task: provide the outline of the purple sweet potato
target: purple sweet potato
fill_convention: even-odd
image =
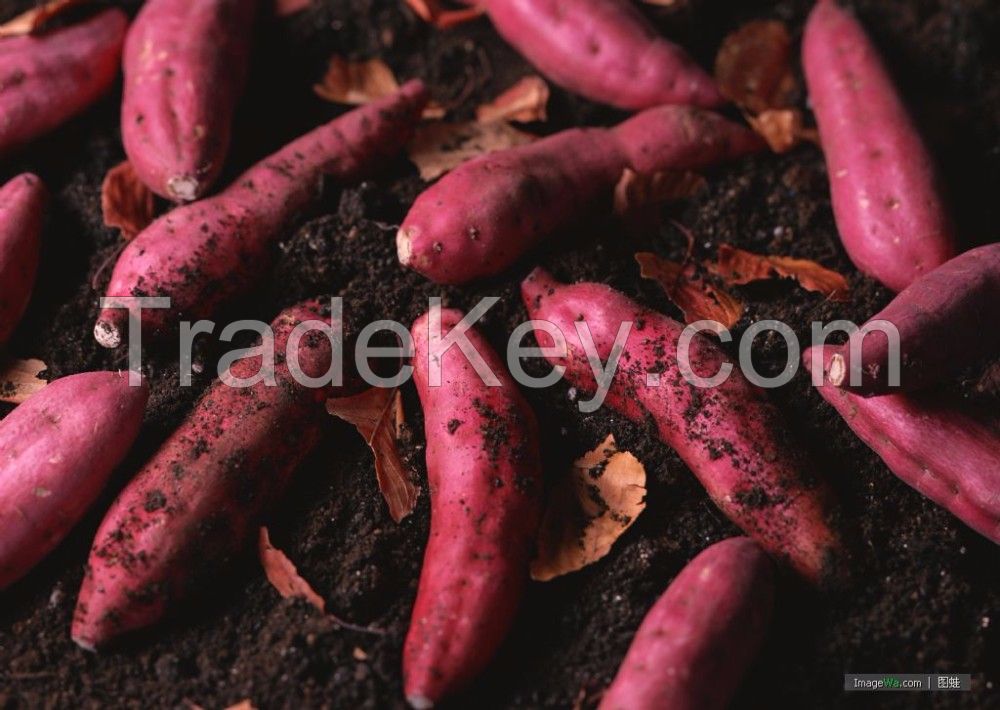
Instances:
[[[170,309],[143,310],[143,331],[159,335],[173,327],[181,317],[200,318],[211,316],[222,305],[249,292],[267,272],[272,261],[275,243],[297,216],[313,202],[324,174],[342,182],[351,182],[378,169],[383,160],[399,151],[409,138],[427,98],[422,82],[408,82],[398,93],[352,111],[300,137],[249,169],[220,194],[171,211],[157,220],[130,242],[118,258],[106,293],[109,297],[162,296],[171,298]],[[103,347],[115,348],[121,344],[128,316],[124,309],[105,309],[99,314],[94,336]]]
[[[663,38],[628,0],[487,0],[483,4],[498,33],[545,75],[560,85],[589,99],[627,109],[644,109],[664,104],[682,104],[711,108],[723,104],[724,100],[711,77],[694,62],[683,49]]]
[[[606,363],[622,323],[632,323],[616,374],[607,391],[606,404],[639,424],[653,423],[663,441],[674,449],[698,478],[716,505],[734,522],[770,552],[815,583],[839,582],[843,574],[844,551],[835,524],[831,495],[800,446],[793,443],[776,409],[767,399],[764,391],[750,383],[735,366],[721,385],[701,388],[685,380],[678,365],[678,341],[685,326],[665,316],[644,308],[608,286],[594,283],[563,285],[538,268],[522,284],[522,296],[531,319],[554,323],[563,333],[568,349],[565,357],[549,357],[551,364],[565,367],[565,378],[584,392],[596,392],[597,384],[577,327],[588,327],[598,356]],[[707,337],[699,334],[690,342],[689,359],[693,374],[706,378],[715,376],[728,361],[722,349]],[[535,334],[541,347],[552,347],[552,336],[537,328]]]
[[[411,622],[403,653],[404,686],[408,702],[417,709],[430,707],[474,679],[486,666],[508,632],[528,579],[529,565],[540,519],[542,487],[537,424],[534,415],[501,361],[483,337],[471,329],[466,336],[500,382],[500,386],[487,386],[457,344],[442,353],[432,334],[428,315],[423,315],[412,326],[414,379],[423,410],[427,447],[426,453],[431,507],[431,528]],[[462,312],[444,309],[441,313],[441,336],[446,336],[462,318]],[[441,382],[435,386],[429,372],[430,360],[441,363]]]
[[[148,396],[146,383],[130,387],[127,373],[89,372],[56,379],[0,421],[0,587],[0,591],[20,578],[58,545],[94,502],[114,469],[126,455],[138,434]]]
[[[879,456],[896,476],[995,543],[1000,544],[1000,434],[995,426],[962,412],[932,393],[894,394],[866,398],[835,386],[824,379],[824,383],[816,389],[835,408],[855,434]],[[825,345],[823,352],[824,374],[829,371],[835,348]],[[814,347],[803,354],[805,366],[811,369]]]
[[[29,302],[34,285],[40,257],[40,239],[44,208],[47,201],[47,192],[39,177],[26,173],[9,180],[0,190],[0,346],[6,342],[19,322]]]
[[[237,360],[226,375],[246,380],[261,371],[273,373],[275,386],[263,381],[243,387],[231,386],[229,378],[217,380],[200,399],[192,412],[127,486],[109,510],[96,534],[73,620],[72,637],[83,648],[94,650],[126,633],[155,624],[178,602],[215,580],[228,560],[244,551],[267,508],[281,495],[293,472],[318,442],[325,415],[323,404],[334,388],[308,388],[293,378],[284,356],[290,332],[303,320],[330,321],[317,302],[307,302],[283,311],[272,325],[275,366],[258,355]],[[321,378],[331,366],[332,350],[328,338],[307,336],[300,341],[298,361],[305,375]]]
[[[228,149],[234,111],[246,80],[257,0],[146,0],[127,34],[123,58],[124,83],[121,122],[124,149],[138,177],[154,192],[172,201],[190,201],[199,198],[211,187],[223,166]]]
[[[25,36],[0,40],[0,155],[50,131],[82,111],[109,89],[118,73],[118,65],[127,25],[126,15],[118,9],[108,9],[78,24],[37,36]]]
[[[982,359],[1000,354],[1000,252],[1000,242],[974,249],[954,258],[912,283],[871,320],[892,322],[899,334],[900,350],[900,389],[914,390],[939,381]],[[860,345],[860,362],[854,363],[849,344],[839,348],[833,356],[829,376],[830,383],[866,394],[881,394],[895,390],[889,384],[889,339],[878,330],[864,336],[863,329],[850,337],[856,348]],[[855,366],[860,369],[861,383],[855,388],[850,385],[850,371]]]
[[[722,710],[728,707],[745,673],[762,644],[772,612],[774,597],[773,565],[760,548],[749,538],[730,538],[710,546],[693,559],[679,574],[645,617],[614,680],[601,701],[600,710]]]
[[[846,251],[859,270],[898,292],[955,255],[955,238],[934,163],[877,52],[860,23],[832,0],[819,0],[808,19],[803,40],[803,68],[827,163],[835,219]]]
[[[646,111],[611,129],[570,129],[525,146],[490,153],[465,163],[423,192],[414,202],[397,235],[399,261],[437,283],[460,284],[500,273],[559,228],[587,215],[581,206],[610,205],[614,188],[626,167],[645,174],[667,169],[686,170],[699,168],[763,149],[764,143],[751,131],[712,113],[687,107],[665,106]]]

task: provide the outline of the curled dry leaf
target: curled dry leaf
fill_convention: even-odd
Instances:
[[[413,482],[398,453],[398,439],[404,422],[401,395],[397,389],[373,388],[359,394],[349,397],[327,400],[327,409],[329,413],[354,425],[373,452],[378,485],[388,505],[390,514],[397,523],[411,513],[416,504],[420,489]]]
[[[39,378],[40,373],[47,369],[46,363],[37,359],[28,359],[26,360],[10,360],[0,364],[0,402],[15,404],[21,404],[48,384],[46,380]]]
[[[362,105],[394,93],[399,89],[399,84],[391,69],[379,59],[374,59],[352,62],[335,54],[329,61],[327,71],[320,83],[314,85],[314,92],[324,99],[332,102],[353,105]]]
[[[748,23],[726,37],[717,54],[715,66],[715,77],[721,92],[735,103],[755,114],[771,109],[789,107],[796,88],[796,82],[791,66],[791,40],[787,29],[782,22],[771,20],[756,20]]]
[[[358,61],[350,61],[339,55],[333,55],[329,61],[327,72],[319,83],[314,85],[314,92],[320,97],[331,102],[352,105],[363,105],[394,93],[399,90],[400,84],[392,71],[380,58]],[[441,119],[445,114],[444,108],[432,101],[423,110],[422,117],[426,119]]]
[[[648,206],[661,204],[670,201],[688,198],[702,190],[707,185],[704,177],[697,173],[686,171],[662,171],[650,175],[638,173],[626,167],[615,188],[613,202],[615,213],[620,216],[631,215]]]
[[[311,0],[274,0],[274,12],[277,17],[286,17],[300,12],[308,8],[311,4]]]
[[[739,320],[744,310],[744,304],[734,296],[699,277],[693,264],[682,265],[648,252],[640,252],[634,255],[640,267],[642,277],[656,281],[664,290],[672,302],[682,311],[686,323],[690,324],[702,320],[716,321],[727,328],[733,327]]]
[[[429,123],[418,127],[415,136],[406,148],[409,158],[417,167],[424,181],[433,180],[466,161],[487,153],[526,144],[536,140],[535,136],[518,130],[502,121],[487,123],[472,122],[466,123]]]
[[[577,460],[569,474],[561,479],[552,490],[539,533],[537,558],[531,563],[531,575],[534,580],[546,581],[582,568],[604,557],[618,538],[634,523],[645,507],[645,468],[631,453],[618,451],[613,436],[609,435],[600,445]]]
[[[484,14],[484,8],[476,6],[453,10],[446,10],[438,0],[405,0],[406,5],[421,19],[439,29],[449,29],[477,18]]]
[[[102,184],[101,203],[105,226],[118,228],[126,241],[130,240],[152,222],[156,214],[155,196],[136,175],[130,163],[126,160],[108,171]]]
[[[321,612],[325,612],[325,602],[298,573],[296,567],[284,553],[271,544],[267,527],[261,527],[259,534],[259,553],[261,562],[268,580],[283,598],[293,598],[302,597]]]
[[[810,260],[779,256],[759,255],[727,245],[720,245],[718,253],[718,261],[711,269],[728,284],[740,285],[755,281],[783,277],[793,278],[805,289],[821,293],[835,301],[843,301],[848,299],[849,286],[845,277]]]
[[[49,21],[66,10],[89,1],[90,0],[51,0],[31,8],[0,25],[0,38],[28,35],[42,30]]]
[[[795,109],[770,109],[762,112],[758,115],[746,117],[751,126],[767,143],[771,150],[777,153],[787,152],[804,141],[819,143],[818,133],[815,129],[804,127],[802,111]]]
[[[538,75],[530,75],[521,79],[490,102],[479,106],[476,111],[476,120],[482,123],[497,121],[511,121],[525,123],[547,120],[547,105],[551,91],[546,82]]]

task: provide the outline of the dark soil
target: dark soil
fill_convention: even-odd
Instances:
[[[401,707],[400,655],[428,528],[427,496],[404,523],[394,524],[377,489],[370,452],[352,429],[331,419],[324,443],[299,472],[287,497],[268,520],[274,544],[286,551],[336,615],[374,631],[348,631],[304,603],[280,600],[251,555],[237,568],[218,570],[214,590],[163,626],[106,655],[86,654],[69,640],[68,627],[88,548],[104,508],[132,473],[181,419],[208,380],[180,389],[174,349],[149,347],[144,359],[154,391],[141,440],[96,509],[53,555],[3,597],[0,606],[0,709],[46,707],[221,707],[249,698],[257,707]],[[736,333],[762,317],[784,320],[805,337],[813,320],[864,319],[888,301],[890,294],[854,270],[839,244],[831,215],[822,156],[808,145],[786,155],[746,160],[710,173],[708,191],[664,211],[659,224],[632,234],[610,219],[594,216],[502,279],[464,289],[439,289],[397,266],[393,229],[423,185],[412,166],[400,159],[378,179],[340,191],[330,186],[319,209],[283,242],[274,277],[230,314],[270,320],[281,307],[309,294],[342,294],[351,317],[412,321],[434,293],[463,308],[487,294],[502,297],[482,326],[498,347],[525,315],[516,292],[519,279],[538,261],[563,279],[607,281],[656,309],[676,313],[656,285],[641,281],[632,254],[642,249],[677,258],[686,244],[671,218],[691,231],[702,254],[725,242],[756,251],[810,258],[850,276],[852,299],[837,305],[782,281],[737,289],[750,306]],[[841,499],[855,537],[854,585],[843,592],[820,593],[783,578],[770,639],[739,695],[739,707],[834,707],[860,699],[841,691],[843,672],[967,672],[975,675],[973,693],[879,695],[889,706],[1000,707],[994,687],[1000,680],[1000,550],[897,480],[800,376],[773,396]],[[493,665],[454,707],[590,706],[612,677],[644,613],[685,563],[708,544],[738,532],[714,507],[681,461],[647,431],[606,410],[581,416],[564,385],[529,394],[543,427],[544,456],[550,480],[609,433],[644,462],[648,473],[648,508],[602,562],[553,582],[532,585],[514,630]],[[317,99],[311,90],[331,53],[384,58],[401,77],[421,76],[460,117],[531,70],[480,21],[443,33],[423,25],[397,0],[314,0],[313,7],[293,18],[261,21],[250,88],[239,116],[230,175],[341,109]],[[855,7],[879,44],[942,164],[967,245],[993,241],[1000,221],[1000,5],[993,0],[858,0]],[[42,176],[54,192],[38,294],[10,349],[13,355],[42,357],[52,377],[124,364],[97,347],[90,334],[109,260],[121,246],[118,234],[102,225],[98,195],[103,174],[121,159],[117,91],[76,120],[2,163],[1,180],[28,168]],[[798,34],[810,2],[682,0],[676,10],[645,10],[708,66],[723,36],[751,18],[780,18]],[[554,90],[549,121],[532,128],[540,132],[616,121],[617,113]],[[406,388],[407,456],[423,481],[421,413],[412,388]],[[972,371],[953,390],[997,412],[997,380]],[[753,354],[762,372],[776,373],[785,363],[782,340],[759,338]],[[3,18],[29,3],[25,0],[0,4]],[[217,343],[204,343],[202,358],[221,352]]]

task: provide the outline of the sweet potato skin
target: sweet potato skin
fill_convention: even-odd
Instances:
[[[728,707],[744,674],[762,644],[773,608],[774,588],[773,564],[750,538],[738,537],[721,541],[705,549],[683,569],[645,617],[613,682],[602,699],[599,710],[723,710]]]
[[[40,252],[40,240],[45,207],[48,196],[45,186],[36,175],[25,173],[12,178],[0,190],[0,346],[7,341],[23,315],[31,296],[39,264]]]
[[[662,38],[637,9],[625,0],[488,0],[484,6],[498,33],[550,79],[581,96],[624,109],[639,110],[663,104],[681,104],[712,108],[725,102],[711,77],[694,62],[682,48]]]
[[[222,169],[229,144],[234,109],[245,85],[257,0],[216,0],[197,2],[186,0],[150,0],[143,5],[127,35],[123,57],[122,138],[126,153],[139,178],[154,192],[173,201],[189,201],[200,198],[211,186]]]
[[[822,397],[835,408],[855,434],[876,453],[896,476],[925,496],[949,511],[969,526],[995,543],[1000,544],[1000,434],[996,428],[960,411],[929,394],[892,394],[866,398],[825,382],[817,389]],[[824,373],[828,371],[835,350],[833,346],[823,346]],[[802,354],[806,368],[811,367],[814,347]]]
[[[82,111],[103,94],[114,83],[128,20],[119,9],[109,9],[77,24],[42,35],[11,38],[0,42],[0,133],[0,155],[23,145],[55,128]]]
[[[564,334],[569,349],[567,358],[549,358],[552,364],[566,366],[565,378],[583,391],[594,392],[597,386],[576,328],[577,323],[585,320],[602,361],[607,361],[621,323],[633,322],[616,374],[607,393],[606,404],[639,424],[653,423],[663,441],[675,450],[698,478],[716,505],[735,523],[773,555],[789,564],[807,579],[818,584],[838,583],[843,573],[844,552],[835,523],[831,495],[802,451],[791,442],[783,422],[764,392],[747,381],[736,366],[723,385],[703,389],[686,382],[677,365],[677,343],[685,326],[663,315],[643,308],[609,286],[592,283],[563,285],[538,268],[522,284],[522,296],[530,317],[554,323]],[[727,360],[722,350],[705,336],[698,335],[690,342],[689,357],[693,373],[703,377],[713,377]],[[554,344],[547,332],[534,331],[542,347]],[[658,384],[647,386],[649,374],[658,374]]]
[[[262,382],[241,389],[219,380],[212,384],[180,427],[172,434],[117,498],[97,531],[73,620],[72,637],[81,647],[93,650],[127,633],[155,624],[178,603],[210,582],[231,558],[241,553],[269,505],[280,496],[296,468],[318,442],[325,415],[322,404],[331,388],[307,388],[294,381],[283,356],[289,334],[298,323],[307,320],[330,321],[317,302],[306,302],[283,311],[273,323],[276,387]],[[327,338],[307,336],[301,340],[299,361],[304,372],[316,378],[328,370],[333,355]],[[238,378],[251,378],[261,369],[261,356],[242,358],[229,371]]]
[[[69,376],[53,381],[0,421],[0,537],[0,590],[18,580],[59,544],[95,501],[114,469],[126,455],[139,432],[149,392],[145,382],[136,387],[129,386],[127,373],[89,372]]]
[[[540,518],[542,490],[537,421],[502,362],[482,336],[471,330],[468,338],[502,383],[500,387],[487,387],[456,345],[443,354],[441,387],[428,384],[428,357],[439,353],[430,340],[427,314],[416,320],[411,331],[415,343],[414,378],[424,413],[431,512],[431,527],[412,618],[403,653],[404,686],[408,700],[415,708],[428,707],[471,681],[488,663],[509,629],[527,581],[529,565]],[[442,335],[446,335],[463,316],[456,310],[442,310]]]
[[[942,191],[934,163],[877,52],[860,23],[832,0],[819,0],[808,18],[803,39],[803,68],[827,163],[834,214],[844,247],[857,268],[897,292],[955,255],[954,230],[942,197]]]
[[[181,317],[196,318],[209,317],[225,303],[248,292],[271,265],[274,244],[286,228],[317,196],[321,177],[327,175],[340,182],[350,182],[378,169],[381,160],[398,152],[407,141],[425,103],[427,94],[421,82],[408,82],[398,93],[350,112],[302,136],[253,166],[218,195],[181,207],[162,216],[130,242],[118,258],[106,294],[111,297],[170,296],[170,309],[143,311],[143,333],[160,334],[172,328]],[[121,344],[127,321],[127,311],[107,308],[99,314],[94,336],[102,346],[114,348]]]
[[[857,388],[850,387],[850,368],[854,365],[848,345],[839,348],[834,355],[842,358],[840,373],[834,383],[862,394],[883,394],[887,392],[916,390],[939,381],[984,358],[1000,353],[1000,330],[995,326],[1000,320],[1000,242],[965,252],[920,278],[898,294],[892,302],[871,319],[889,321],[897,327],[900,340],[900,389],[889,387],[889,354],[888,339],[878,331],[861,339],[860,361],[861,383]],[[855,341],[860,333],[851,336]]]
[[[400,262],[439,284],[461,284],[501,273],[538,243],[575,218],[582,218],[581,206],[610,205],[613,189],[626,166],[644,174],[666,169],[695,169],[762,149],[764,143],[749,130],[709,112],[688,107],[664,106],[643,112],[613,129],[570,129],[531,144],[484,155],[458,167],[422,193],[412,205],[396,237]]]

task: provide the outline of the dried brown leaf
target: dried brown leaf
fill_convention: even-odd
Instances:
[[[324,99],[332,102],[353,105],[362,105],[394,93],[399,89],[399,84],[391,69],[379,58],[353,62],[335,54],[329,61],[327,71],[320,83],[314,85],[314,92]]]
[[[152,222],[156,214],[155,196],[136,175],[130,163],[126,160],[108,171],[102,184],[101,202],[104,224],[109,227],[118,228],[126,241],[130,240]]]
[[[224,710],[257,710],[250,699],[246,699],[227,708]]]
[[[456,167],[462,163],[487,153],[529,143],[537,139],[533,135],[517,130],[505,122],[484,123],[477,122],[459,123],[434,122],[418,127],[415,135],[406,148],[409,158],[417,167],[424,181],[432,180]]]
[[[848,301],[849,285],[845,277],[810,260],[779,256],[760,255],[727,245],[720,245],[717,264],[711,266],[713,272],[719,275],[727,284],[740,285],[754,281],[785,277],[794,278],[804,289],[821,293],[835,301]]]
[[[720,323],[727,328],[731,328],[739,321],[744,309],[744,304],[734,296],[699,277],[693,264],[682,265],[648,252],[640,252],[634,255],[640,267],[642,277],[653,280],[660,284],[672,302],[683,312],[685,321],[689,324],[702,320],[711,320]]]
[[[35,359],[27,360],[11,360],[4,362],[0,368],[0,402],[15,404],[20,404],[49,384],[38,375],[48,368],[45,362]]]
[[[404,0],[406,4],[421,19],[439,29],[449,29],[477,18],[484,14],[485,8],[476,6],[453,10],[445,10],[438,0]]]
[[[645,468],[631,453],[618,451],[613,436],[609,435],[601,444],[575,462],[571,471],[556,484],[543,517],[538,540],[538,555],[531,565],[532,579],[544,581],[578,570],[603,558],[610,550],[615,541],[632,525],[645,508]]]
[[[715,77],[722,93],[737,104],[755,114],[774,108],[784,108],[790,105],[796,89],[796,81],[791,66],[791,40],[788,30],[782,22],[773,20],[756,20],[748,23],[726,37],[723,41],[716,58]]]
[[[325,612],[325,602],[298,573],[296,567],[284,553],[271,544],[267,527],[261,527],[259,534],[259,553],[261,562],[268,580],[283,598],[303,598],[311,604],[321,612]]]
[[[546,82],[538,75],[530,75],[521,79],[490,102],[477,107],[476,114],[477,121],[484,123],[495,121],[509,121],[525,123],[547,120],[547,105],[551,91]]]
[[[33,7],[0,25],[0,38],[22,36],[35,33],[43,29],[49,21],[63,12],[73,7],[83,4],[90,0],[52,0]]]
[[[626,167],[614,190],[614,212],[620,216],[634,214],[643,208],[675,200],[685,199],[696,194],[707,185],[703,176],[697,173],[688,171],[662,171],[650,175],[638,173]]]
[[[404,422],[401,393],[397,390],[382,388],[372,388],[360,394],[349,397],[327,400],[327,409],[329,413],[354,425],[373,452],[378,485],[388,505],[392,517],[397,523],[411,513],[416,504],[420,489],[413,482],[398,453],[398,438]]]
[[[746,119],[754,130],[766,141],[771,150],[777,153],[787,152],[804,141],[818,143],[818,133],[813,129],[804,127],[802,112],[798,109],[768,109],[755,116],[747,115]]]

